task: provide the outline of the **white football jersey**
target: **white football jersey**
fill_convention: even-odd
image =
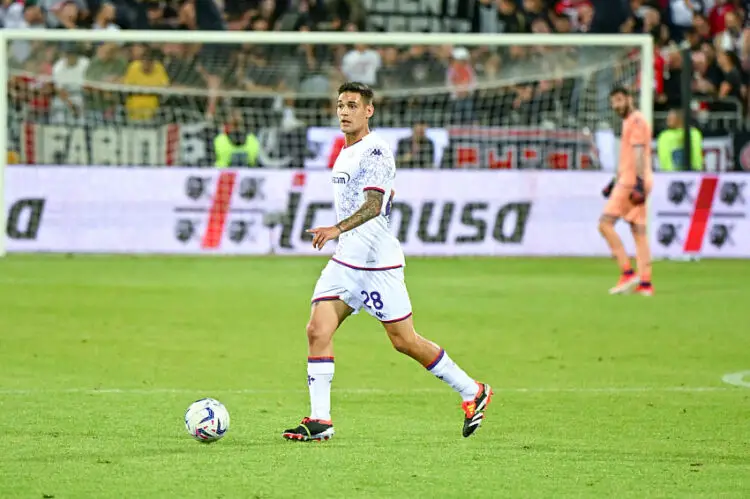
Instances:
[[[363,204],[368,190],[376,190],[384,194],[380,215],[351,230],[340,235],[333,260],[353,268],[367,270],[382,270],[401,267],[405,264],[404,256],[399,241],[389,230],[390,214],[389,198],[394,184],[396,169],[394,156],[388,144],[374,133],[371,132],[359,141],[341,150],[335,162],[332,173],[337,221],[341,221],[353,215]]]

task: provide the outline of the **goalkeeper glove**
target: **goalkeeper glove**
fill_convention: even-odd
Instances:
[[[636,177],[636,184],[630,194],[630,200],[633,204],[638,205],[645,203],[646,197],[645,188],[643,179],[640,177]]]
[[[602,190],[602,194],[605,198],[609,198],[613,189],[615,185],[615,180],[614,177],[606,187]]]

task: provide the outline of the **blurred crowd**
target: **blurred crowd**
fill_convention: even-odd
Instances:
[[[540,120],[584,119],[599,123],[606,114],[606,89],[616,82],[637,88],[642,83],[632,54],[586,48],[534,47],[378,46],[276,45],[212,46],[196,44],[63,44],[16,41],[10,46],[10,66],[15,76],[11,97],[14,108],[40,120],[84,120],[93,112],[100,118],[149,121],[181,119],[179,113],[210,117],[235,106],[245,109],[259,122],[327,124],[331,118],[330,91],[347,78],[362,81],[381,90],[381,124],[397,125],[415,115],[430,123],[528,124]],[[655,39],[655,110],[662,111],[680,105],[682,61],[679,48],[690,47],[693,67],[692,89],[700,98],[699,113],[721,113],[729,119],[745,120],[750,59],[750,30],[747,23],[750,0],[474,0],[471,18],[473,31],[484,33],[648,33]],[[117,30],[124,29],[270,31],[375,31],[367,13],[370,2],[351,0],[4,0],[0,14],[3,27],[17,29],[72,29]],[[586,66],[601,67],[605,57],[612,58],[608,68],[586,71]],[[548,80],[539,80],[539,74],[550,75]]]

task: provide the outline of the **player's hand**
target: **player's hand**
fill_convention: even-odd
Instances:
[[[606,187],[602,190],[602,194],[605,198],[609,198],[613,189],[615,185],[615,180],[614,177]]]
[[[645,188],[643,179],[640,177],[636,177],[636,184],[630,194],[630,200],[633,204],[638,205],[645,203],[646,197]]]
[[[335,226],[329,227],[321,227],[309,229],[305,231],[314,235],[312,243],[313,247],[319,250],[321,250],[326,243],[339,237],[342,232],[339,228]]]

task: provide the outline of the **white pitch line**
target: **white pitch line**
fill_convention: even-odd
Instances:
[[[743,372],[731,373],[727,374],[722,377],[722,381],[728,384],[740,387],[750,388],[750,371],[741,371]]]
[[[132,388],[104,388],[100,389],[84,388],[69,388],[67,389],[0,389],[0,396],[5,395],[67,394],[102,395],[111,394],[138,395],[179,394],[191,394],[195,396],[204,396],[201,394],[276,394],[307,393],[304,389],[271,390],[255,389],[219,389],[215,390],[193,389],[153,388],[146,389]],[[683,386],[661,387],[630,387],[554,388],[492,388],[496,393],[569,393],[592,394],[660,393],[693,393],[734,391],[739,388],[721,387],[689,387]],[[417,393],[446,393],[447,389],[431,388],[400,389],[395,390],[372,388],[334,388],[334,394],[405,395]]]

